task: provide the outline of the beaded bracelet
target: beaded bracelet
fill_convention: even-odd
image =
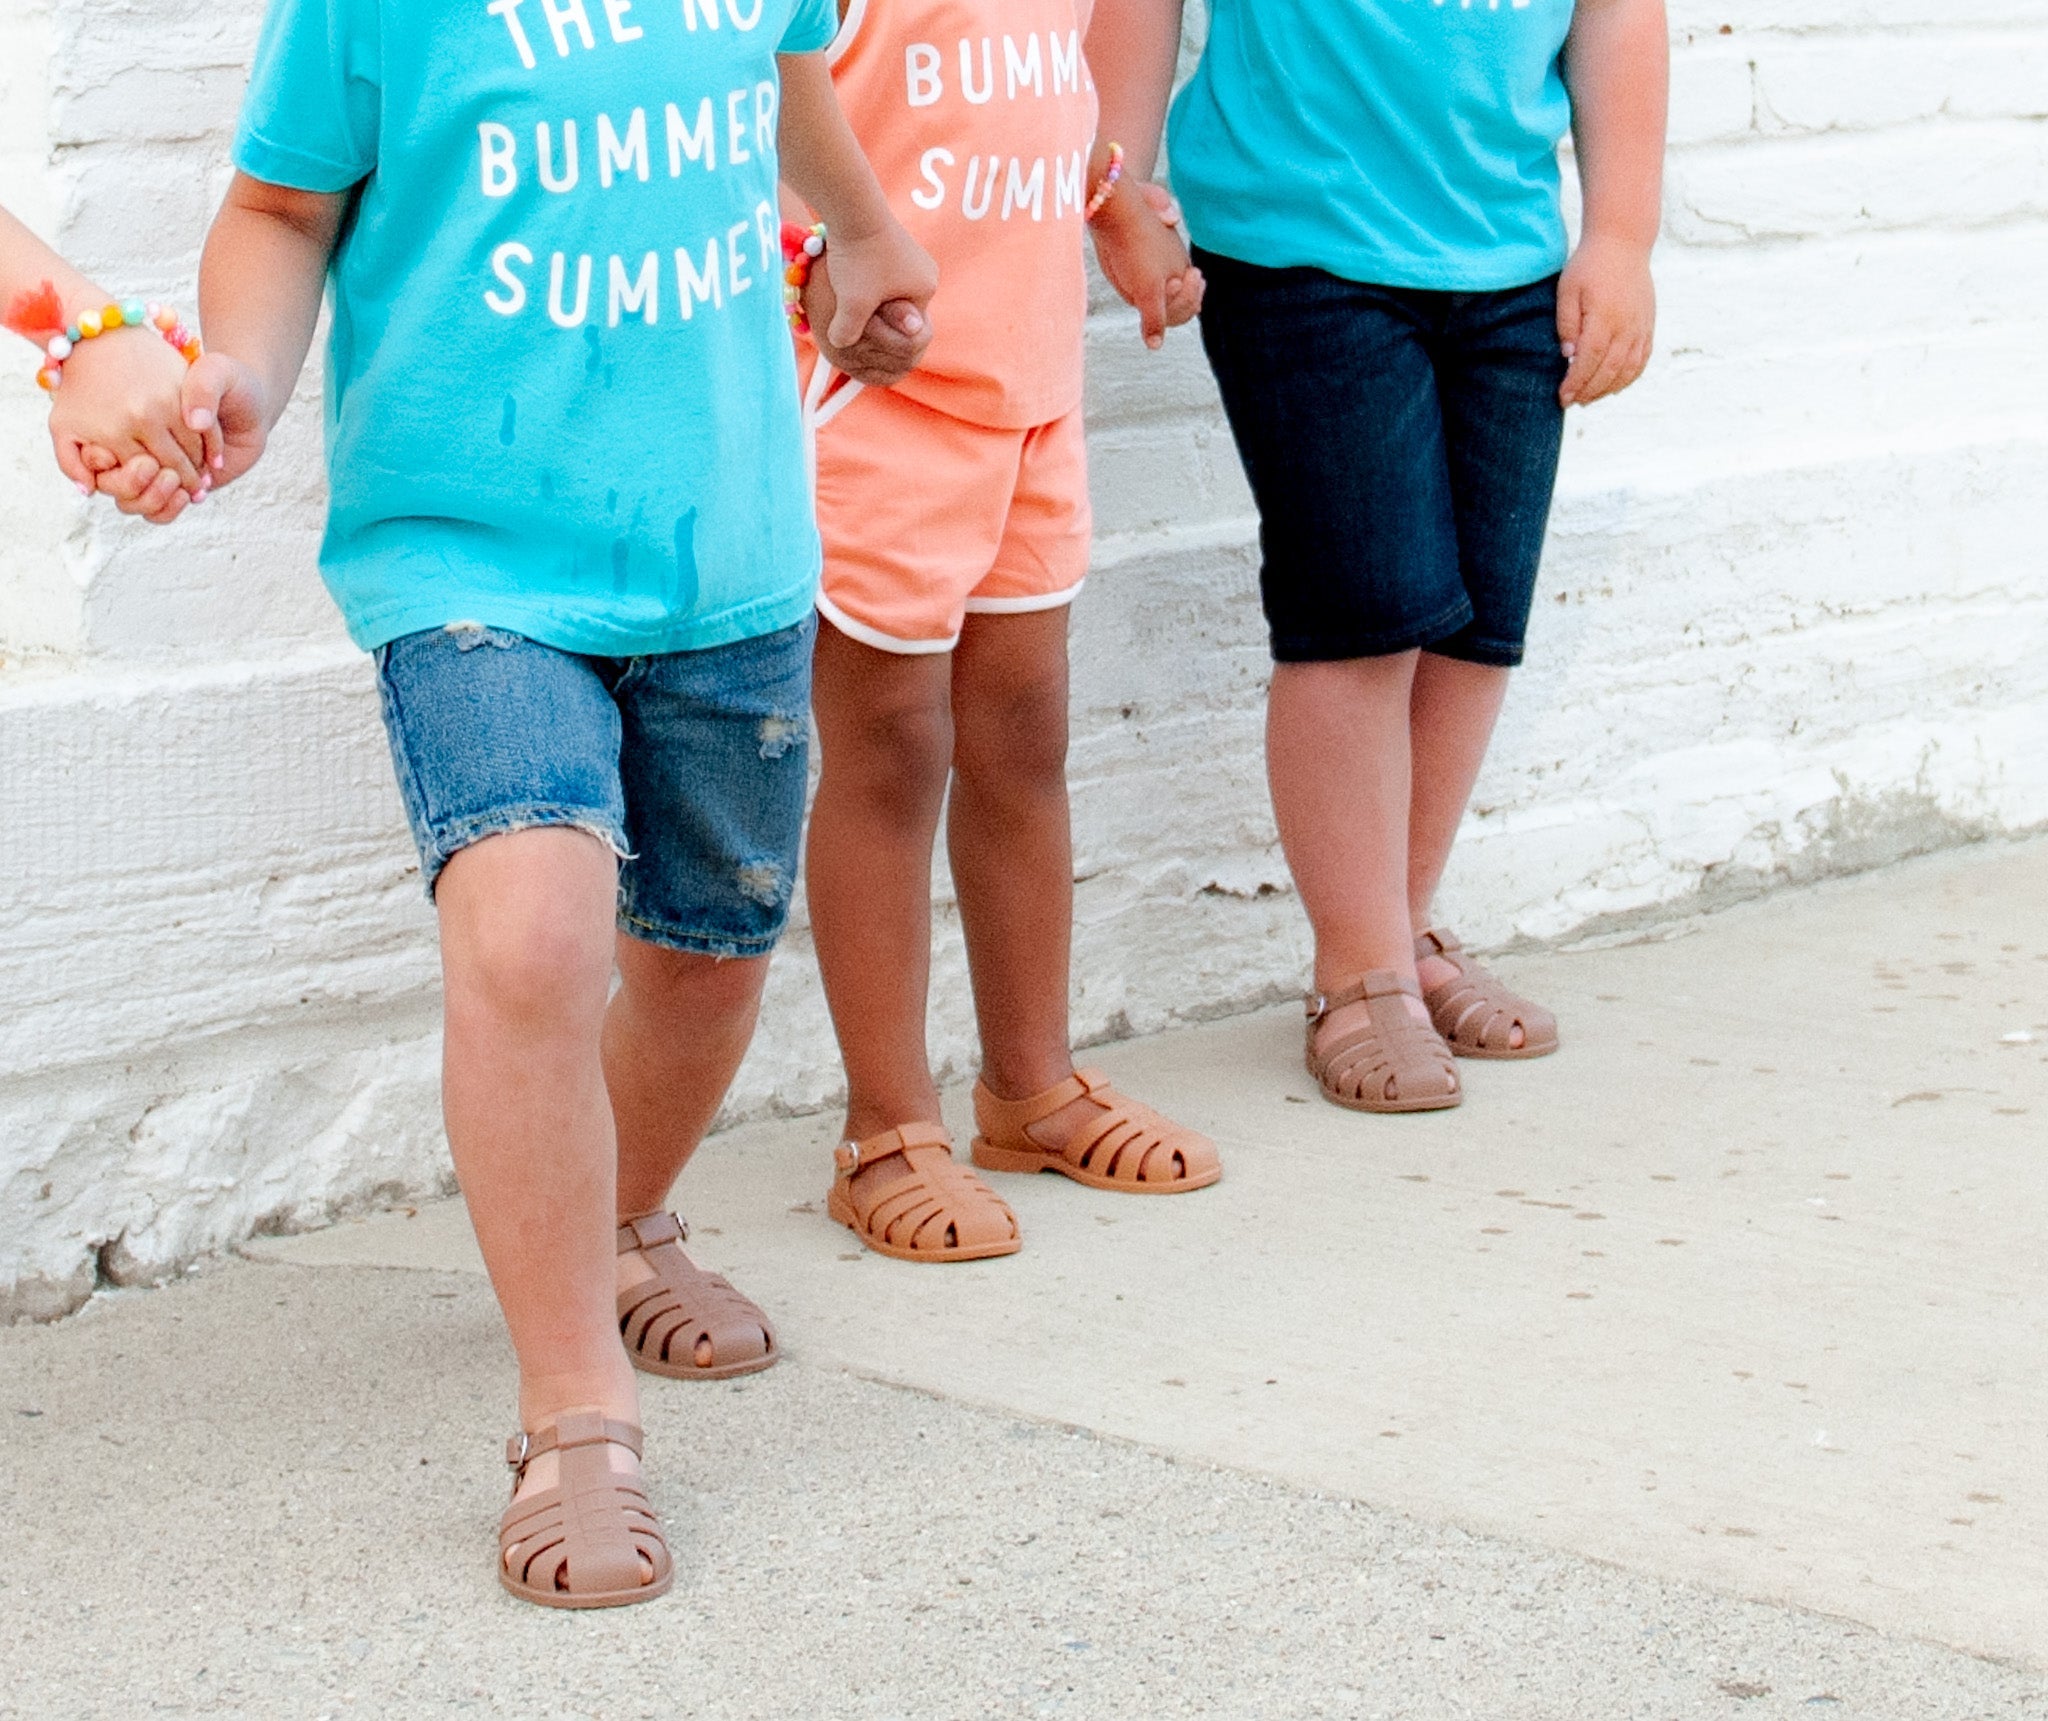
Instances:
[[[63,365],[81,343],[122,327],[153,328],[191,365],[202,355],[201,341],[181,321],[176,311],[167,305],[132,300],[108,304],[100,310],[82,312],[70,328],[51,337],[45,346],[45,363],[36,376],[38,385],[52,393],[61,385]]]
[[[1104,176],[1092,193],[1084,209],[1084,221],[1092,222],[1112,196],[1124,173],[1125,151],[1120,144],[1112,142],[1109,147],[1109,160]]]
[[[801,299],[814,263],[827,249],[827,228],[822,221],[807,228],[791,223],[784,223],[781,230],[783,255],[785,260],[783,297],[790,324],[797,333],[809,335],[811,328]]]

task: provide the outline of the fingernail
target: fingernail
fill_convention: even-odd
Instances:
[[[82,482],[74,481],[75,487],[82,496],[90,498],[95,492],[93,486]]]
[[[905,318],[905,329],[907,333],[914,334],[921,332],[925,325],[922,317],[913,311]]]
[[[1562,344],[1560,349],[1563,356],[1568,360],[1576,356],[1576,347],[1574,343],[1567,342]]]

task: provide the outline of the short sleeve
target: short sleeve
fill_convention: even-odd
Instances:
[[[235,165],[253,178],[297,190],[326,193],[345,191],[369,175],[376,166],[381,103],[381,41],[378,0],[269,0],[233,150]]]
[[[790,23],[778,48],[781,53],[805,53],[822,51],[830,46],[839,29],[838,0],[795,0]]]

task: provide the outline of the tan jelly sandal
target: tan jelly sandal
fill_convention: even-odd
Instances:
[[[656,1277],[619,1291],[617,1301],[619,1330],[632,1363],[641,1370],[668,1378],[718,1380],[762,1370],[777,1362],[779,1355],[773,1331],[761,1309],[722,1276],[699,1267],[681,1248],[690,1231],[679,1215],[660,1211],[625,1220],[617,1229],[617,1253],[639,1253]],[[709,1341],[713,1361],[700,1365],[696,1360],[699,1344]]]
[[[1222,1169],[1214,1142],[1118,1092],[1101,1070],[1083,1069],[1044,1092],[1021,1101],[1003,1101],[978,1080],[973,1093],[979,1132],[972,1145],[972,1162],[984,1170],[1027,1173],[1053,1171],[1096,1189],[1142,1194],[1180,1193],[1206,1187],[1220,1180]],[[1030,1133],[1031,1128],[1084,1098],[1095,1108],[1060,1146],[1045,1145]]]
[[[531,1461],[553,1451],[558,1457],[557,1485],[513,1501],[501,1518],[499,1577],[504,1588],[518,1598],[545,1607],[577,1609],[622,1606],[656,1599],[669,1591],[675,1574],[671,1554],[640,1479],[612,1469],[608,1448],[615,1444],[640,1457],[642,1430],[591,1411],[570,1411],[539,1431],[513,1436],[506,1450],[515,1490]],[[654,1571],[651,1581],[642,1580],[643,1559]]]
[[[1516,1060],[1546,1056],[1559,1048],[1557,1021],[1550,1012],[1518,996],[1490,972],[1466,956],[1456,936],[1442,929],[1430,929],[1416,935],[1416,959],[1438,958],[1457,969],[1456,977],[1426,991],[1423,997],[1437,1031],[1456,1056],[1478,1059]],[[1524,1043],[1518,1048],[1511,1043],[1514,1028],[1522,1029]]]
[[[1414,1016],[1403,1000],[1421,996],[1420,985],[1393,971],[1372,971],[1332,994],[1312,996],[1307,1003],[1307,1066],[1326,1098],[1346,1108],[1377,1113],[1401,1113],[1452,1108],[1461,1103],[1462,1089],[1451,1055],[1434,1028]],[[1332,1012],[1360,1001],[1366,1005],[1367,1019],[1318,1041],[1318,1031]]]
[[[856,1142],[843,1142],[835,1151],[836,1177],[828,1198],[829,1216],[853,1230],[867,1247],[895,1259],[919,1262],[962,1262],[1013,1254],[1022,1246],[1015,1217],[1009,1207],[967,1166],[953,1159],[951,1137],[939,1124],[914,1123]],[[893,1156],[901,1157],[906,1172],[881,1188],[870,1178],[862,1188],[854,1183],[855,1172]]]

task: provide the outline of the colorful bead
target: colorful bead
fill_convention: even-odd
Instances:
[[[1092,221],[1110,199],[1123,176],[1125,157],[1125,151],[1119,143],[1112,142],[1109,147],[1109,161],[1103,178],[1095,188],[1084,209],[1084,221]]]
[[[785,260],[784,281],[784,302],[791,326],[798,334],[810,334],[810,326],[802,305],[802,294],[816,260],[824,254],[827,242],[827,228],[820,222],[807,229],[792,223],[784,223],[781,231],[782,249]]]
[[[182,324],[173,308],[152,302],[128,300],[81,313],[73,327],[50,338],[44,348],[45,363],[38,369],[37,382],[45,391],[54,391],[61,383],[63,366],[83,342],[122,327],[153,328],[190,366],[204,354],[200,338]]]

